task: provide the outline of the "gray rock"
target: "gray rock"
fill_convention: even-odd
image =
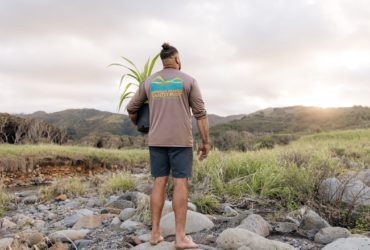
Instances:
[[[138,245],[131,249],[134,250],[176,250],[174,243],[171,243],[169,242],[164,241],[154,246],[151,246],[149,242],[141,244]]]
[[[173,212],[172,202],[167,200],[166,199],[163,207],[161,216],[163,217],[164,216],[172,212]]]
[[[23,203],[26,204],[34,204],[38,201],[38,197],[35,195],[30,195],[32,196],[27,196],[27,197],[23,199]]]
[[[370,186],[370,169],[365,169],[367,170],[360,171],[357,175],[357,179],[362,181],[362,182],[368,186]]]
[[[190,210],[196,212],[197,210],[197,209],[196,205],[190,202],[188,202],[187,205],[188,210]]]
[[[72,226],[81,218],[85,216],[93,215],[94,213],[94,212],[88,209],[81,209],[77,211],[76,212],[76,213],[63,219],[61,222],[61,223],[67,227],[71,227]]]
[[[325,246],[322,250],[369,250],[370,248],[370,239],[368,238],[341,238]]]
[[[120,209],[122,210],[126,208],[134,208],[135,206],[135,204],[131,201],[121,199],[117,199],[117,200],[106,204],[105,207],[108,207]]]
[[[12,249],[11,246],[13,242],[13,238],[2,238],[4,239],[0,239],[0,249]]]
[[[147,233],[145,234],[139,235],[138,237],[141,241],[146,242],[148,242],[149,241],[151,237],[151,233]]]
[[[0,219],[0,228],[3,229],[7,230],[11,229],[16,228],[17,225],[8,219],[7,218],[4,218]]]
[[[34,221],[33,227],[39,230],[43,229],[45,225],[45,221],[37,219],[37,220]]]
[[[264,237],[268,236],[270,229],[269,231],[270,226],[269,224],[264,218],[257,214],[251,214],[241,222],[241,224],[237,227],[240,228],[245,229],[255,233]]]
[[[275,225],[274,229],[276,232],[283,233],[291,233],[297,230],[298,228],[298,227],[295,223],[289,222],[279,222]]]
[[[210,229],[214,227],[214,225],[212,221],[206,216],[197,212],[189,211],[188,209],[187,213],[186,224],[186,233],[191,233],[198,232],[205,229]],[[161,233],[164,237],[175,234],[175,219],[174,212],[172,212],[162,217],[160,223],[160,227]]]
[[[330,226],[328,222],[321,217],[314,211],[308,208],[304,209],[302,209],[303,215],[302,214],[302,219],[298,228],[298,233],[304,236],[309,238],[313,238],[318,231],[323,228],[328,227]]]
[[[49,207],[44,205],[45,204],[39,204],[37,207],[38,210],[41,211],[46,211],[50,209]]]
[[[69,242],[71,239],[72,241],[84,239],[85,237],[89,232],[89,230],[87,229],[83,229],[77,230],[69,229],[67,230],[63,230],[55,232],[49,235],[49,238],[54,242]]]
[[[294,250],[294,247],[282,242],[267,239],[263,237],[248,230],[240,228],[230,228],[223,231],[216,240],[218,249],[231,250],[240,250],[238,249],[247,250]]]
[[[224,213],[227,217],[231,217],[238,216],[238,212],[229,205],[225,205],[224,208]]]
[[[111,222],[112,225],[117,225],[121,224],[121,220],[117,217],[114,217]]]
[[[326,179],[320,184],[318,192],[321,197],[328,201],[333,202],[334,202],[341,199],[341,197],[343,189],[343,184],[336,178],[329,178],[327,179]]]
[[[93,240],[89,240],[81,239],[83,240],[79,240],[75,241],[75,246],[76,244],[77,249],[81,249],[86,248],[93,244],[94,242]]]
[[[134,221],[129,219],[129,220],[124,221],[121,225],[120,228],[124,230],[129,232],[133,232],[137,230],[141,229],[145,227],[144,224],[140,223],[141,222]]]
[[[123,209],[119,215],[119,219],[122,221],[125,221],[130,218],[134,216],[136,212],[136,209],[134,208],[126,208],[124,209]]]
[[[336,227],[325,227],[327,228],[322,228],[315,236],[314,241],[323,244],[327,244],[332,242],[337,239],[342,238],[347,238],[351,233],[346,228]]]
[[[370,205],[370,188],[363,183],[363,182],[359,180],[354,181],[346,184],[344,190],[342,198],[342,201],[349,204],[353,204],[357,206],[362,205],[366,206]]]

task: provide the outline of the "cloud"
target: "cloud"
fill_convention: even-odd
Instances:
[[[370,78],[368,69],[370,65],[370,4],[366,1],[333,0],[317,1],[313,0],[249,1],[240,0],[186,1],[142,1],[138,2],[111,0],[107,1],[87,0],[77,1],[9,0],[0,2],[0,112],[33,112],[39,110],[51,112],[69,108],[87,107],[116,112],[119,97],[118,82],[123,70],[116,68],[106,68],[108,64],[119,61],[121,55],[129,57],[142,66],[147,57],[158,52],[163,41],[169,41],[179,49],[184,71],[194,76],[200,85],[209,112],[223,115],[245,113],[272,106],[297,105],[301,104],[327,106],[370,105],[368,82]],[[160,70],[160,62],[155,69]]]

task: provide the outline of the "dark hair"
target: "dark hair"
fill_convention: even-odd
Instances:
[[[160,56],[162,60],[166,59],[173,56],[174,55],[178,53],[178,50],[174,47],[172,46],[168,43],[163,43],[162,45],[162,49],[160,53]]]

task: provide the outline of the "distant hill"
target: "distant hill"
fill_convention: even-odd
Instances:
[[[127,115],[92,109],[67,109],[67,110],[50,113],[47,113],[43,111],[39,111],[29,114],[12,114],[15,116],[26,118],[32,118],[41,120],[65,130],[71,138],[78,140],[89,135],[101,134],[124,135],[133,136],[140,135],[129,119]],[[209,114],[209,120],[210,126],[229,122],[235,119],[239,119],[245,115],[233,115],[225,117],[212,114]],[[193,122],[193,127],[196,131],[196,124],[194,119]]]
[[[230,130],[240,132],[244,131],[251,133],[288,133],[325,131],[339,129],[364,128],[370,127],[370,108],[359,106],[339,108],[327,108],[296,106],[290,106],[292,107],[272,108],[264,109],[245,116],[240,119],[234,120],[227,123],[219,124],[211,128],[211,135],[217,137]]]
[[[47,113],[43,111],[39,111],[29,114],[13,114],[13,115],[25,118],[32,118],[41,120],[65,130],[71,138],[78,140],[84,137],[92,134],[107,133],[114,135],[129,135],[134,136],[140,134],[132,124],[127,115],[120,114],[97,110],[95,109],[69,109],[51,113]]]

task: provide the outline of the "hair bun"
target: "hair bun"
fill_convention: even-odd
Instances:
[[[166,50],[170,49],[170,47],[171,47],[169,43],[163,43],[162,46],[163,49]]]

